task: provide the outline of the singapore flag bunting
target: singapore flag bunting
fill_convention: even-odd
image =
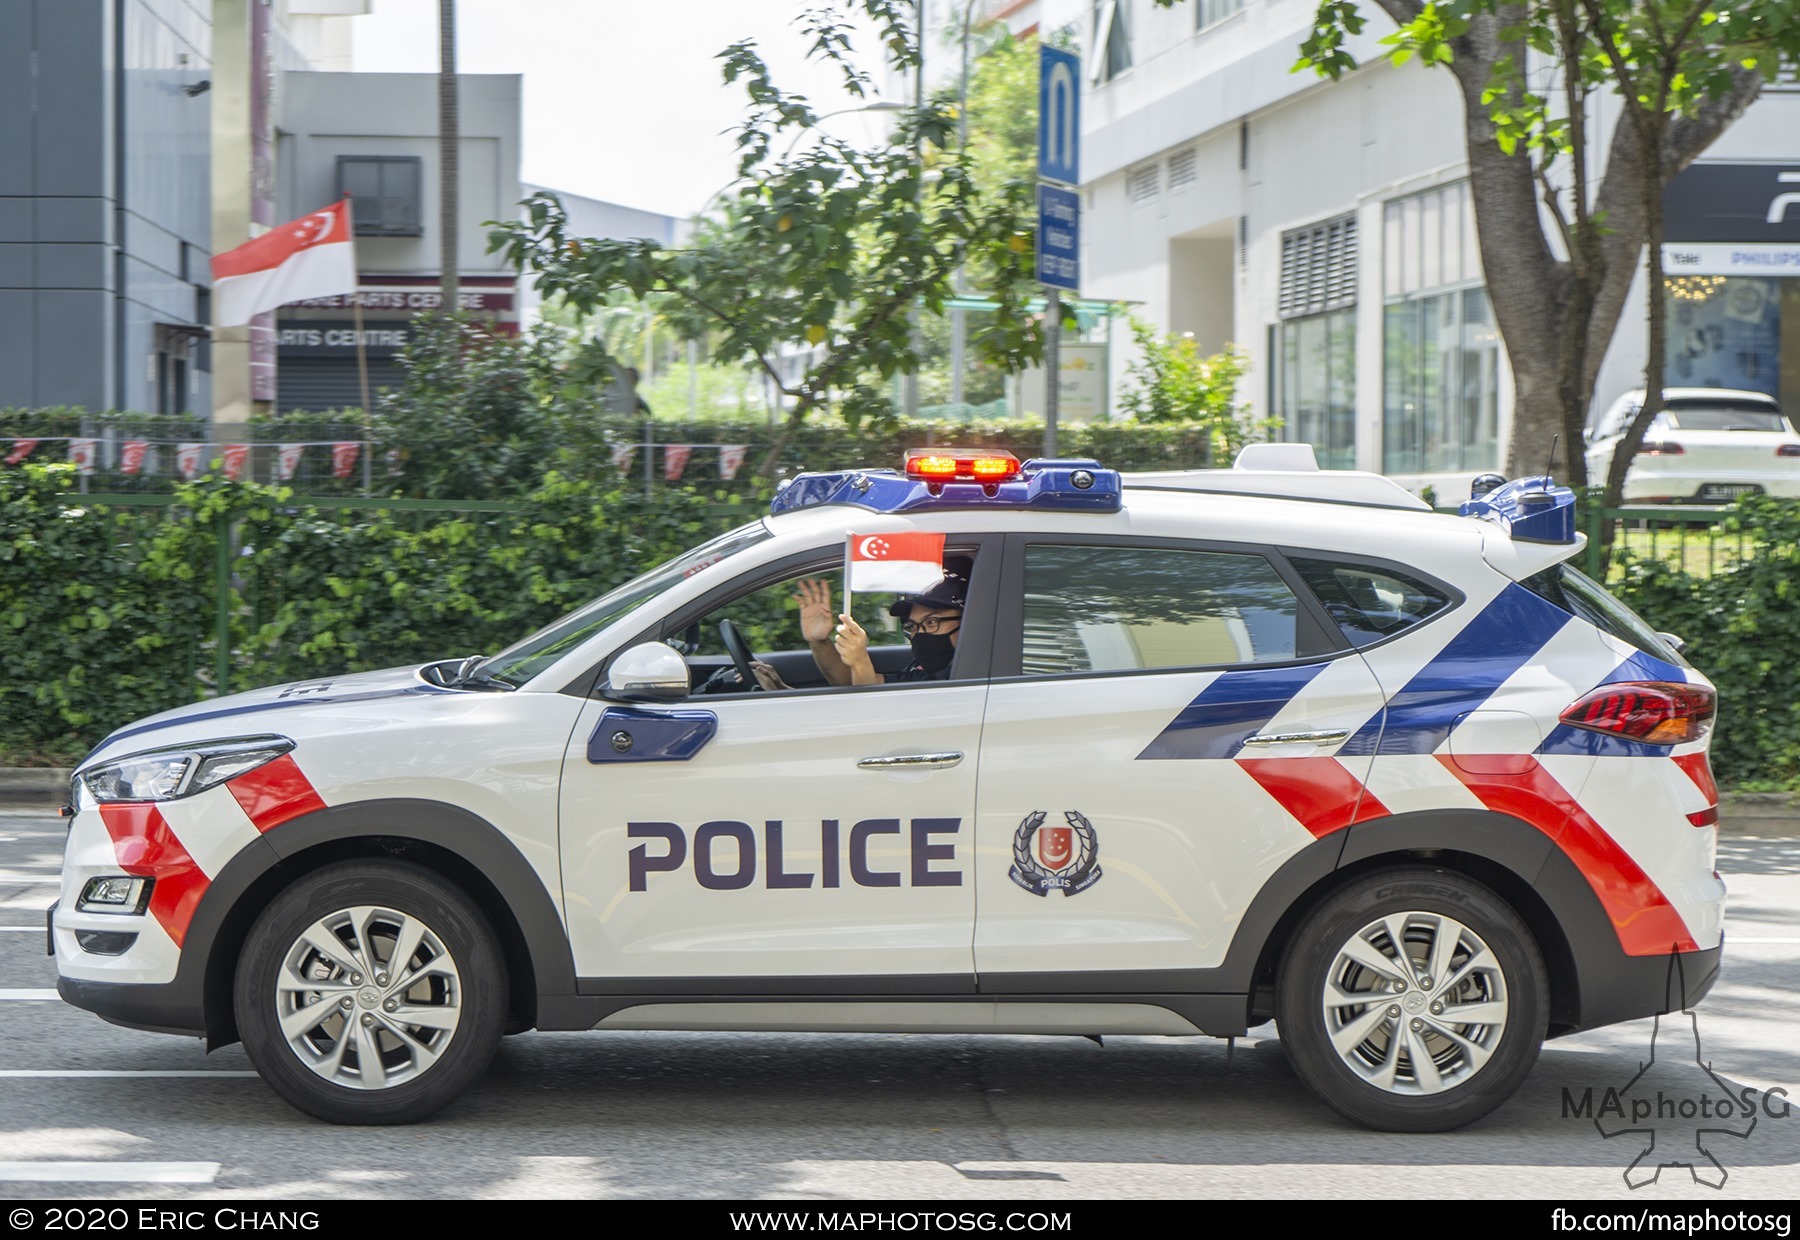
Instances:
[[[356,292],[358,282],[351,223],[349,198],[278,227],[212,259],[217,327],[246,325],[258,314],[297,300]]]
[[[922,593],[940,581],[944,574],[942,557],[945,535],[930,533],[907,532],[870,535],[848,535],[846,593],[873,591],[877,592]]]

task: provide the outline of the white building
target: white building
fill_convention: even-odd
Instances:
[[[1281,416],[1283,437],[1314,442],[1324,464],[1377,470],[1459,500],[1472,474],[1501,466],[1511,410],[1510,374],[1485,293],[1468,187],[1462,102],[1448,71],[1382,62],[1379,39],[1393,28],[1374,3],[1363,3],[1369,24],[1350,46],[1364,67],[1334,83],[1291,69],[1313,21],[1316,0],[1192,0],[1164,9],[1147,0],[985,0],[986,12],[1015,30],[1069,41],[1084,54],[1082,295],[1139,302],[1138,313],[1168,332],[1189,334],[1209,353],[1232,343],[1248,353],[1253,367],[1243,396],[1255,416]],[[1800,259],[1800,205],[1772,227],[1761,223],[1782,162],[1800,169],[1800,93],[1768,91],[1687,177],[1724,176],[1716,165],[1744,166],[1731,181],[1740,200],[1703,222],[1672,218],[1670,240],[1787,244],[1787,267],[1776,250],[1748,268],[1721,251],[1684,259],[1688,286],[1681,332],[1670,348],[1669,382],[1761,387],[1800,409],[1800,278]],[[1594,397],[1599,407],[1643,380],[1642,296],[1628,307]],[[1679,375],[1678,349],[1704,352]],[[1126,362],[1114,357],[1115,384]]]

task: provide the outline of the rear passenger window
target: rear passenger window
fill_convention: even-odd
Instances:
[[[1356,646],[1365,647],[1388,638],[1444,610],[1451,602],[1449,595],[1440,588],[1386,568],[1331,561],[1290,557],[1291,562],[1347,637]]]
[[[1520,583],[1554,605],[1577,616],[1605,632],[1663,661],[1682,667],[1692,666],[1644,620],[1597,582],[1564,561],[1526,579]]]
[[[1276,662],[1295,659],[1298,600],[1270,563],[1259,555],[1161,548],[1037,545],[1026,547],[1022,672],[1037,675]]]

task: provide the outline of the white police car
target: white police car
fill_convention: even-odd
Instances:
[[[124,1025],[244,1042],[254,1065],[286,1100],[320,1118],[349,1123],[411,1122],[449,1103],[484,1071],[502,1033],[523,1030],[766,1030],[1235,1036],[1274,1017],[1295,1069],[1335,1109],[1380,1129],[1446,1130],[1487,1114],[1529,1073],[1543,1038],[1693,1004],[1717,976],[1724,888],[1714,869],[1716,795],[1705,757],[1714,690],[1663,638],[1567,563],[1580,547],[1569,491],[1526,478],[1441,516],[1377,475],[1317,472],[1308,449],[1271,444],[1226,470],[1125,478],[1094,463],[923,453],[907,469],[800,476],[765,517],[667,563],[497,655],[269,688],[167,712],[118,729],[81,765],[53,938],[64,999]],[[924,677],[897,633],[872,653],[888,683],[828,685],[792,615],[754,655],[734,624],[843,567],[847,536],[937,535],[970,574],[953,663]],[[756,658],[793,689],[744,692]]]

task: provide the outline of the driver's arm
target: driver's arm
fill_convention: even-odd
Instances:
[[[825,580],[802,579],[797,584],[797,593],[793,596],[800,609],[801,630],[819,670],[829,684],[836,686],[850,685],[853,679],[852,669],[839,654],[834,641],[835,615],[832,608],[830,584]]]

